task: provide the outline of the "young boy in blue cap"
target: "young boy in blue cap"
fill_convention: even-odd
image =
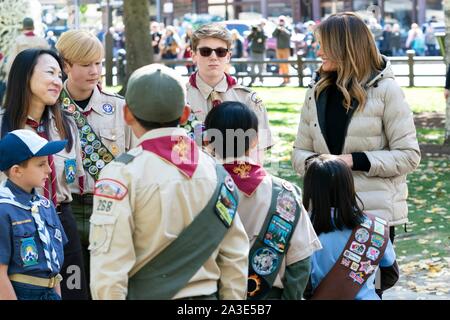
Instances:
[[[49,142],[32,131],[22,129],[10,132],[0,140],[0,170],[6,174],[8,179],[0,185],[0,300],[10,299],[27,300],[61,300],[60,284],[61,278],[59,272],[63,263],[63,246],[68,242],[62,226],[51,201],[36,193],[35,188],[43,187],[51,171],[48,161],[48,157],[62,150],[68,141],[55,141]]]

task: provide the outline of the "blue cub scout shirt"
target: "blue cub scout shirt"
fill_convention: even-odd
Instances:
[[[8,265],[8,274],[24,274],[37,277],[45,278],[49,278],[58,274],[63,264],[64,256],[63,247],[68,241],[58,216],[53,205],[49,200],[34,193],[27,193],[9,180],[0,185],[0,264]],[[38,232],[36,224],[31,213],[31,209],[32,203],[39,203],[39,213],[49,233],[51,245],[55,251],[57,259],[59,263],[59,268],[53,258],[51,264],[53,271],[49,269],[44,252],[44,248]]]

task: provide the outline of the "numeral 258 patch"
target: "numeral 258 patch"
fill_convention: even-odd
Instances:
[[[97,211],[101,211],[110,212],[112,207],[113,202],[112,201],[104,200],[99,200],[98,202]]]

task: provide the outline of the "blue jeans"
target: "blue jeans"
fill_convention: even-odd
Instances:
[[[54,288],[47,288],[36,286],[20,283],[12,281],[12,284],[18,300],[61,300],[61,298],[56,292]]]

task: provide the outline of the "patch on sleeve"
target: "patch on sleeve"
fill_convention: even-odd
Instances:
[[[117,200],[121,200],[128,194],[128,190],[123,184],[118,181],[111,179],[101,179],[96,182],[95,187],[94,195],[96,196],[108,198]]]

